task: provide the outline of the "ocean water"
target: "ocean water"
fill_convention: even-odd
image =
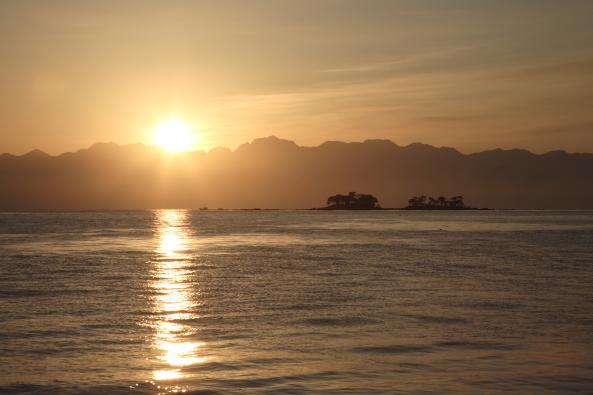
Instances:
[[[191,393],[196,394],[290,394],[505,393],[546,394],[593,393],[593,211],[341,212],[305,211],[159,211],[0,213],[0,393],[121,394]]]

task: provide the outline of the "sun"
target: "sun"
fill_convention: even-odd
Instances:
[[[168,119],[158,124],[154,130],[154,143],[164,149],[174,152],[181,152],[190,150],[195,147],[196,138],[192,126],[188,123],[179,119]]]

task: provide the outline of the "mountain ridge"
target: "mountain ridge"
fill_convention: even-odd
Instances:
[[[401,146],[389,140],[371,139],[360,142],[328,141],[314,147],[299,146],[292,141],[271,136],[254,140],[231,150],[224,148],[171,154],[154,147],[137,144],[96,143],[87,148],[54,156],[36,150],[22,156],[0,155],[0,209],[98,209],[223,207],[228,208],[307,208],[323,206],[328,196],[353,191],[376,195],[382,207],[404,207],[409,198],[416,195],[449,196],[464,195],[467,204],[475,207],[553,209],[593,209],[593,154],[556,151],[539,154],[519,149],[508,150],[494,149],[466,155],[451,147],[436,147],[420,143]]]
[[[274,135],[257,138],[249,142],[243,143],[233,150],[227,147],[219,146],[214,147],[209,150],[195,150],[186,152],[192,153],[201,152],[208,153],[214,150],[223,150],[233,152],[243,148],[255,145],[270,145],[269,142],[275,142],[292,146],[299,148],[320,148],[333,145],[386,144],[398,148],[428,148],[436,149],[451,150],[464,155],[475,155],[492,152],[522,152],[537,156],[543,156],[553,154],[582,155],[593,155],[593,153],[587,152],[569,152],[561,149],[553,150],[541,153],[535,153],[527,149],[521,148],[511,148],[507,149],[499,148],[494,148],[465,154],[450,146],[436,146],[420,142],[413,142],[407,145],[399,145],[391,140],[387,139],[366,139],[362,141],[354,141],[350,142],[335,140],[329,140],[321,143],[315,146],[302,146],[291,140],[280,138]],[[52,157],[59,157],[64,154],[75,153],[82,151],[101,149],[105,147],[133,147],[152,148],[160,151],[160,148],[151,146],[141,143],[119,144],[114,142],[96,142],[86,148],[82,148],[75,151],[67,151],[54,155],[49,154],[40,149],[34,149],[26,153],[19,155],[6,152],[0,153],[0,157],[4,156],[19,157],[30,155],[40,155]]]

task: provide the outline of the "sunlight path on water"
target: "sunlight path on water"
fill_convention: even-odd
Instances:
[[[148,395],[178,393],[247,395],[280,394],[350,395],[435,394],[593,394],[593,211],[498,211],[436,212],[387,211],[370,212],[198,210],[194,211],[64,212],[0,213],[0,394],[125,394]]]
[[[160,388],[173,392],[185,392],[185,388],[175,385],[164,385],[185,377],[182,368],[204,362],[205,358],[201,356],[199,352],[204,343],[194,341],[195,329],[182,322],[197,317],[192,311],[198,303],[195,296],[198,291],[192,279],[192,257],[189,244],[190,238],[188,230],[188,212],[181,210],[161,210],[156,213],[157,244],[151,285],[155,292],[152,308],[156,318],[152,325],[155,331],[152,343],[155,350],[157,366],[153,372],[153,378]]]

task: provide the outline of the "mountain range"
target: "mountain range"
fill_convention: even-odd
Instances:
[[[363,142],[347,142],[329,141],[315,147],[302,147],[290,141],[271,136],[243,144],[233,151],[223,148],[216,148],[207,152],[200,151],[171,154],[156,148],[142,145],[119,145],[112,143],[99,143],[76,152],[52,156],[36,150],[21,156],[0,154],[0,210],[72,209],[76,210],[93,209],[196,208],[206,206],[214,208],[307,208],[324,206],[328,196],[352,191],[373,194],[383,207],[403,207],[413,195],[446,196],[462,195],[470,206],[508,209],[593,209],[593,154],[556,151],[540,154],[518,149],[506,150],[497,149],[465,155],[452,148],[438,147],[417,143],[406,146],[400,146],[388,140],[367,140]]]

